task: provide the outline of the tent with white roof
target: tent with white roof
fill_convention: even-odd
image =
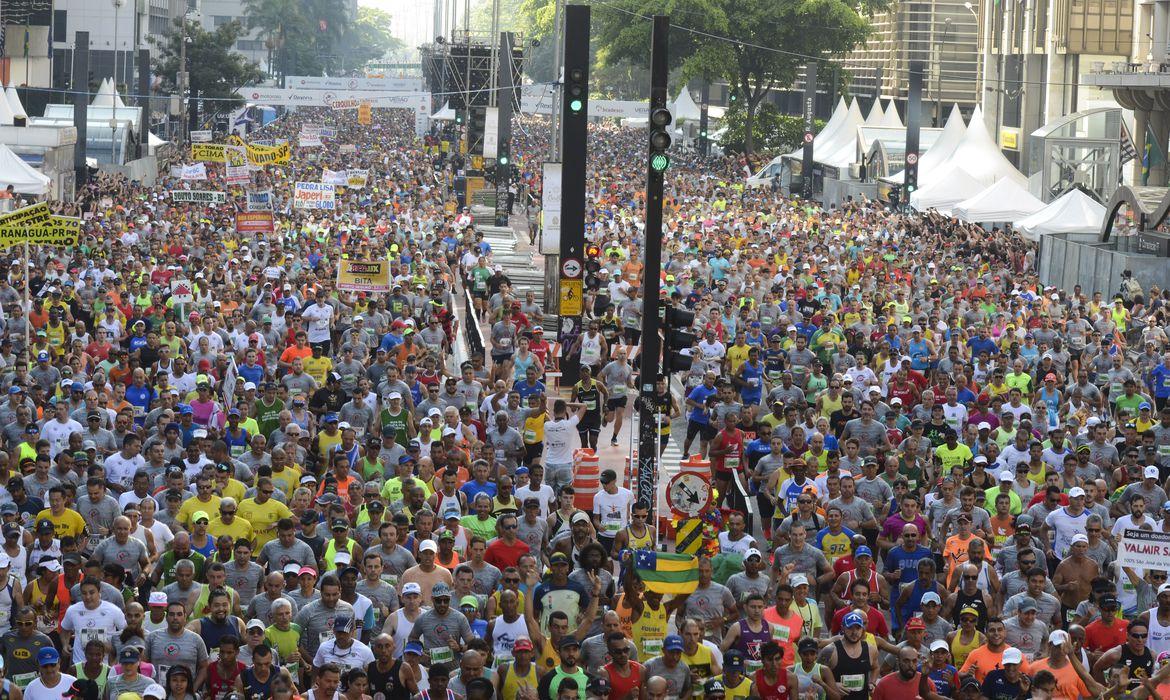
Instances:
[[[29,165],[10,150],[7,146],[0,144],[0,189],[4,189],[9,185],[13,185],[15,192],[22,194],[39,195],[47,194],[50,186],[51,179]],[[0,103],[8,104],[1,99]]]
[[[954,105],[940,135],[933,145],[920,156],[918,167],[918,179],[920,186],[928,184],[932,181],[931,175],[945,167],[949,162],[955,150],[962,141],[967,129],[958,105]],[[905,170],[888,177],[888,181],[899,184],[904,182]]]
[[[2,83],[0,83],[0,125],[13,125],[15,115],[6,98],[4,89]]]
[[[949,215],[953,207],[963,201],[978,194],[986,189],[984,184],[953,162],[949,167],[935,175],[929,184],[911,193],[909,202],[913,208],[919,211],[934,209],[945,215]]]
[[[963,138],[948,160],[962,164],[963,169],[970,175],[982,183],[985,188],[1004,178],[1010,179],[1023,187],[1027,185],[1027,178],[1009,162],[989,134],[984,123],[981,108],[976,107]]]
[[[453,121],[456,117],[455,111],[450,107],[449,103],[444,103],[443,107],[435,113],[431,115],[430,119],[444,121]]]
[[[14,117],[27,119],[28,116],[17,92],[14,85],[9,85],[5,90],[5,94],[8,105]]]
[[[670,107],[674,122],[689,121],[698,122],[701,117],[701,111],[699,107],[692,98],[688,89],[684,85],[675,101]]]
[[[1106,214],[1106,208],[1081,190],[1074,188],[1032,215],[1015,221],[1014,227],[1024,238],[1037,243],[1041,236],[1056,233],[1090,232],[1099,230]]]
[[[904,128],[904,125],[899,116],[896,105],[892,100],[883,115],[881,126],[897,128]]]
[[[876,99],[871,107],[871,109],[864,122],[865,125],[870,126],[880,126],[884,117],[884,111],[882,107],[880,99]]]
[[[1044,208],[1044,203],[1029,193],[1025,187],[1008,176],[998,180],[978,194],[959,203],[952,209],[952,215],[959,219],[970,223],[991,222],[1013,222],[1036,213]]]
[[[124,108],[125,106],[111,79],[107,78],[101,84],[96,95],[91,103],[92,107],[105,107]]]

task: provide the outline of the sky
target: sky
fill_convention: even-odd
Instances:
[[[434,4],[433,0],[359,0],[359,6],[373,7],[390,13],[393,19],[392,25],[392,34],[410,47],[414,47],[432,40],[433,12]]]

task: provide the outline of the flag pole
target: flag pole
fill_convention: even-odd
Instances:
[[[29,227],[25,226],[26,239],[23,244],[24,266],[24,314],[25,330],[26,354],[27,358],[31,359],[31,326],[30,317],[31,311],[30,288],[30,270],[31,268],[29,246],[27,239]]]

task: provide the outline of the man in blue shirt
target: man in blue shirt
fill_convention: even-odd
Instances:
[[[1154,367],[1150,372],[1148,381],[1150,389],[1155,400],[1156,406],[1159,411],[1167,406],[1167,402],[1170,397],[1170,351],[1164,355],[1162,363]]]
[[[687,433],[683,447],[683,457],[684,461],[689,455],[689,449],[696,435],[700,440],[700,454],[706,454],[709,442],[716,436],[716,431],[710,422],[710,414],[708,403],[710,399],[717,396],[718,390],[715,386],[716,376],[714,372],[706,372],[702,383],[691,390],[686,399],[686,405],[691,409],[688,415]]]

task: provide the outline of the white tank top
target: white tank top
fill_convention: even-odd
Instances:
[[[414,625],[404,614],[404,608],[399,608],[395,613],[395,631],[393,637],[395,644],[395,658],[401,658],[406,644]]]
[[[441,498],[438,504],[438,509],[437,513],[440,517],[444,517],[447,510],[451,509],[462,512],[461,505],[458,495],[458,491],[453,495],[449,496],[440,491]]]
[[[601,337],[599,333],[596,337],[591,337],[587,334],[582,336],[581,349],[581,363],[587,365],[595,365],[600,363],[601,359]]]
[[[496,617],[493,624],[491,643],[497,664],[509,661],[513,658],[512,646],[517,638],[529,636],[526,621],[521,613],[513,623],[506,622],[502,614]]]
[[[1149,622],[1148,629],[1149,637],[1147,645],[1155,658],[1160,654],[1164,652],[1170,652],[1170,625],[1164,625],[1159,622],[1157,614],[1158,609],[1155,607],[1149,611]]]

